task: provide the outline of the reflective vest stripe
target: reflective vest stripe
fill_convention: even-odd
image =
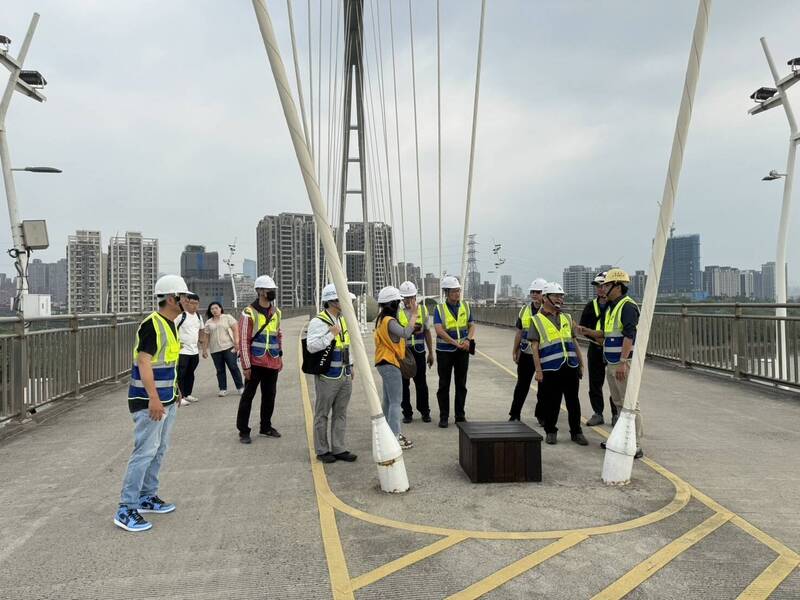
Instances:
[[[168,402],[174,399],[177,374],[176,366],[180,349],[180,343],[177,336],[164,318],[159,313],[155,312],[142,321],[142,325],[149,320],[153,325],[156,335],[157,349],[151,360],[154,382],[159,398],[163,402]],[[133,361],[128,395],[129,399],[150,400],[142,380],[138,364],[138,351],[135,345],[133,355]]]
[[[413,334],[411,338],[406,338],[406,345],[411,347],[417,352],[425,352],[425,339],[424,328],[423,332]],[[428,317],[428,310],[424,305],[420,304],[417,308],[417,314],[416,323],[424,327]],[[408,326],[408,319],[404,310],[399,309],[397,319],[400,325],[404,328]]]
[[[251,320],[251,325],[254,333],[260,331],[251,341],[250,346],[251,352],[254,357],[264,357],[268,351],[271,356],[275,358],[280,357],[280,339],[278,334],[280,326],[281,316],[281,311],[277,307],[266,326],[262,329],[266,320],[266,316],[259,311],[255,311],[248,307],[244,311]]]
[[[577,351],[572,336],[571,319],[564,314],[559,315],[559,329],[544,315],[538,313],[532,318],[540,337],[539,344],[539,356],[543,371],[556,371],[566,362],[570,367],[574,368],[578,366]]]
[[[340,379],[343,375],[347,375],[351,374],[351,368],[349,362],[349,356],[350,336],[345,318],[341,316],[339,321],[342,332],[335,339],[335,346],[332,354],[330,367],[328,371],[320,376],[327,379]],[[330,326],[334,326],[334,320],[330,317],[326,311],[322,311],[316,316],[325,323]]]
[[[610,364],[618,364],[621,360],[622,348],[624,341],[624,337],[622,333],[622,309],[626,304],[631,303],[638,308],[637,304],[628,296],[624,296],[612,309],[605,312],[603,327],[604,335],[603,352],[605,360]]]
[[[527,351],[530,345],[528,339],[528,335],[534,313],[530,304],[528,304],[522,308],[519,314],[519,319],[520,319],[522,328],[521,337],[519,348],[523,351]]]
[[[463,301],[459,303],[457,319],[453,316],[446,303],[441,304],[437,306],[437,310],[444,329],[450,337],[460,343],[466,340],[468,336],[470,309],[467,302]],[[452,352],[457,350],[456,346],[437,336],[437,351]]]

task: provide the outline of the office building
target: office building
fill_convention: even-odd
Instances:
[[[187,245],[181,255],[180,263],[181,275],[184,279],[190,278],[207,279],[219,279],[219,257],[218,252],[207,252],[205,246],[199,245]]]
[[[509,275],[500,275],[500,288],[498,292],[498,296],[507,298],[511,297],[512,277]]]
[[[438,297],[440,294],[440,278],[433,273],[426,273],[423,283],[424,283],[424,292],[426,296],[433,296]],[[422,287],[420,290],[420,294],[424,293],[423,292]]]
[[[258,276],[257,262],[258,261],[247,258],[243,259],[243,264],[242,271],[243,275],[254,281]]]
[[[104,307],[103,300],[104,283],[103,274],[103,256],[101,242],[101,236],[100,231],[78,230],[75,235],[68,236],[66,252],[67,256],[68,278],[68,311],[73,314],[98,313],[103,312]]]
[[[144,238],[140,232],[126,232],[124,236],[115,236],[109,241],[107,278],[108,300],[107,305],[109,312],[145,312],[153,310],[156,306],[154,288],[158,275],[158,240],[153,238]]]
[[[629,295],[640,302],[643,297],[647,279],[646,271],[638,270],[635,273],[630,275],[631,281],[629,287]]]
[[[398,280],[401,284],[405,280],[413,282],[421,292],[422,283],[421,268],[411,263],[398,262],[396,269],[398,276]]]
[[[680,236],[671,236],[667,241],[661,277],[659,284],[659,295],[680,295],[691,296],[704,290],[700,260],[700,238],[698,234]]]
[[[45,263],[38,259],[33,259],[28,265],[28,278],[29,292],[33,294],[47,294],[51,296],[51,302],[54,308],[66,309],[68,292],[67,285],[68,276],[67,259],[65,258],[53,263]]]

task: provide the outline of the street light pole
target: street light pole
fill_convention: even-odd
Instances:
[[[20,87],[19,77],[40,17],[39,13],[34,13],[25,37],[16,60],[12,59],[3,53],[3,63],[10,71],[9,78],[0,103],[0,163],[2,170],[12,236],[13,248],[10,252],[15,260],[15,265],[17,272],[17,288],[14,307],[17,312],[22,313],[24,305],[24,299],[28,291],[27,271],[28,255],[24,244],[21,221],[19,215],[16,191],[11,165],[10,155],[7,140],[5,120],[14,91]],[[29,95],[40,101],[45,100],[43,96],[31,88]]]
[[[793,68],[792,74],[782,79],[779,75],[765,37],[761,37],[760,41],[776,87],[776,95],[750,111],[751,115],[781,104],[784,109],[790,130],[786,172],[784,178],[784,187],[776,250],[775,297],[776,304],[783,305],[776,307],[776,317],[778,324],[778,360],[781,371],[778,377],[786,377],[788,362],[786,351],[786,324],[787,310],[785,305],[787,301],[786,254],[788,230],[798,137],[797,123],[788,96],[787,89],[798,81],[798,72]]]

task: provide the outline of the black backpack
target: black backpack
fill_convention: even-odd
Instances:
[[[336,343],[335,337],[328,347],[318,352],[310,353],[307,347],[307,340],[304,336],[301,340],[302,352],[302,361],[301,370],[305,373],[315,375],[320,375],[326,373],[330,368]],[[322,320],[330,325],[332,324],[323,319]]]

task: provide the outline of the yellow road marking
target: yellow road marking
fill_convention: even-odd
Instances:
[[[420,561],[430,557],[461,542],[466,538],[462,536],[450,536],[439,540],[425,547],[410,553],[373,570],[352,580],[352,589],[356,590],[371,584],[389,575]]]
[[[737,598],[737,600],[759,600],[768,598],[772,592],[776,589],[785,578],[789,576],[792,572],[799,564],[797,559],[783,556],[779,556],[776,560],[767,567]]]
[[[729,512],[715,514],[702,523],[665,546],[644,561],[638,564],[619,579],[599,593],[591,600],[609,600],[622,598],[633,590],[679,555],[716,530],[732,518],[733,514]]]
[[[570,534],[486,577],[458,593],[449,596],[448,600],[465,600],[477,598],[499,587],[514,578],[526,572],[550,558],[572,547],[590,537],[582,534]]]
[[[313,441],[313,414],[311,410],[307,383],[305,375],[300,369],[300,383],[302,395],[304,399],[303,406],[306,424],[306,430],[313,478],[315,485],[323,543],[327,561],[334,600],[354,600],[353,591],[347,565],[336,522],[335,512],[330,504],[326,502],[320,490],[327,488],[327,481],[322,463],[316,460]],[[299,359],[302,363],[302,346],[298,348]]]

